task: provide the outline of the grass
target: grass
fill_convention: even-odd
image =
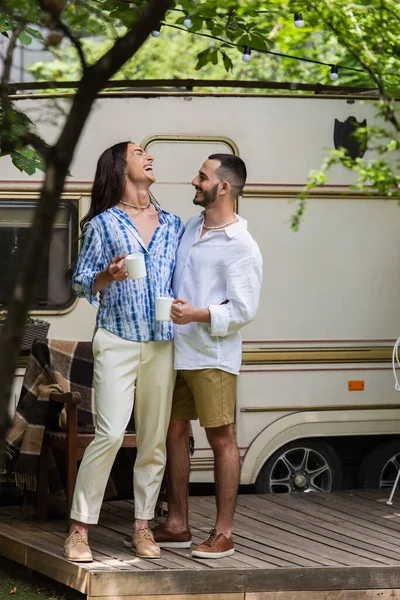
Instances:
[[[83,600],[86,596],[69,588],[36,573],[22,566],[7,560],[0,558],[0,600]]]

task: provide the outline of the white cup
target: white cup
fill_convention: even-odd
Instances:
[[[155,316],[156,320],[163,321],[171,321],[171,309],[172,303],[174,299],[169,297],[156,297]]]
[[[127,256],[125,260],[127,270],[131,279],[135,280],[143,278],[146,276],[146,272],[145,259],[143,253],[135,253]]]

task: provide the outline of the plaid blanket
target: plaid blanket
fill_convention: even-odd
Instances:
[[[78,431],[82,433],[93,433],[96,425],[96,415],[94,393],[92,385],[93,375],[92,342],[77,342],[54,340],[45,341],[36,340],[32,346],[17,407],[11,427],[7,435],[7,471],[14,471],[16,484],[21,489],[36,490],[38,462],[45,430],[55,431],[63,429],[66,421],[65,412],[61,404],[49,401],[51,393],[55,391],[64,392],[71,391],[81,393],[81,402],[78,408]],[[135,450],[122,449],[117,457],[107,486],[105,498],[126,495],[132,496],[132,472]],[[49,482],[50,492],[60,497],[65,497],[65,457],[52,455],[50,459]],[[133,414],[127,431],[134,432]]]

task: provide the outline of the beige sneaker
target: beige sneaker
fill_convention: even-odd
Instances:
[[[140,558],[155,559],[160,558],[161,554],[159,546],[155,543],[152,532],[149,528],[143,528],[138,530],[133,533],[131,544],[132,551]]]
[[[76,528],[69,536],[65,541],[64,546],[64,557],[68,560],[75,562],[93,562],[93,557],[91,551],[88,544],[88,539],[87,534],[77,529]]]

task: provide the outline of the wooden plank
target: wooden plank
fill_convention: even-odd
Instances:
[[[374,489],[364,490],[366,489],[358,490],[350,490],[349,493],[356,493],[360,492],[366,497],[374,499],[377,503],[384,504],[389,499],[391,491],[391,487],[386,489]],[[393,498],[393,506],[400,508],[400,487],[398,487]]]
[[[63,554],[63,542],[65,538],[65,534],[61,537],[57,534],[28,523],[10,519],[7,524],[4,520],[0,525],[1,530],[6,533],[9,526],[8,535],[14,535],[27,542],[40,541],[40,549],[50,552],[56,555],[61,559],[65,560]],[[95,545],[92,544],[91,547],[94,561],[91,563],[85,563],[86,569],[97,569],[103,565],[112,569],[121,569],[125,568],[124,564],[114,557],[110,556],[109,549],[104,547],[100,549]]]
[[[388,564],[389,559],[383,559],[375,558],[373,554],[364,552],[368,557],[362,556],[362,551],[356,553],[354,547],[349,547],[329,539],[324,538],[309,531],[305,531],[269,517],[256,516],[256,514],[238,506],[235,522],[241,519],[253,532],[255,529],[255,523],[258,521],[263,524],[262,528],[269,527],[273,528],[273,534],[276,538],[277,533],[283,532],[284,536],[283,542],[295,545],[301,550],[306,550],[313,553],[317,556],[325,557],[347,566],[364,566],[378,564]],[[208,508],[210,503],[206,501]],[[396,564],[394,560],[390,563]],[[238,516],[240,510],[241,516]]]
[[[322,514],[327,519],[339,519],[344,527],[350,527],[355,524],[367,533],[372,532],[387,535],[389,540],[395,534],[388,523],[383,522],[374,518],[367,520],[357,513],[350,515],[346,512],[338,510],[336,508],[327,506],[326,503],[318,504],[314,503],[302,494],[296,495],[296,499],[286,498],[287,494],[279,494],[279,498],[269,495],[259,495],[260,498],[267,502],[275,502],[281,506],[286,506],[295,510],[311,516],[319,515],[322,519]]]
[[[267,560],[268,557],[265,554],[258,552],[250,547],[245,547],[238,543],[235,537],[235,551],[234,558],[237,563],[241,563],[242,568],[249,566],[253,568],[276,568],[276,564]],[[192,540],[192,548],[199,544],[207,538],[208,534],[208,528],[206,532],[193,526],[193,517],[191,524]],[[191,558],[191,562],[197,564],[200,560],[207,566],[213,566],[221,562],[219,559],[218,561],[206,559]],[[195,523],[204,529],[204,523]],[[284,566],[292,566],[289,562]],[[191,552],[191,549],[186,549],[186,552]]]
[[[249,592],[245,594],[245,600],[400,600],[400,590],[357,590],[313,591],[293,591],[263,592],[253,593]]]
[[[12,519],[8,522],[4,521],[0,522],[0,532],[11,539],[15,539],[24,544],[39,548],[39,541],[40,541],[40,549],[53,555],[63,560],[65,560],[63,556],[63,548],[59,541],[58,537],[46,531],[42,531],[34,526],[34,524],[18,522],[18,525]],[[95,558],[92,563],[81,563],[83,568],[89,569],[91,564],[95,569],[100,569],[105,566]],[[38,542],[37,546],[35,545],[35,541]],[[70,565],[72,561],[67,561]]]
[[[164,549],[161,551],[169,560],[185,568],[200,570],[205,568],[212,569],[218,569],[231,567],[234,568],[243,568],[246,566],[254,566],[253,564],[249,564],[249,560],[241,558],[236,555],[232,557],[220,559],[218,561],[207,559],[193,559],[188,548],[182,554],[182,550]],[[117,506],[108,506],[103,509],[100,522],[103,527],[109,527],[118,532],[123,531],[129,534],[131,531],[130,526],[126,526],[126,516],[129,511],[130,514],[131,507],[123,501],[117,501]],[[192,538],[195,546],[202,542],[207,536],[200,532],[196,533],[196,531],[192,529]]]
[[[213,569],[230,568],[243,568],[243,561],[236,557],[228,557],[220,559],[217,561],[210,559],[193,559],[188,553],[186,557],[191,561],[190,566],[186,563],[180,566],[193,569],[198,567],[192,564],[192,561],[197,564],[201,564]],[[131,529],[126,525],[126,521],[124,517],[119,515],[118,511],[111,513],[111,509],[101,517],[100,523],[104,526],[112,528],[113,530],[126,533],[125,535],[130,533]],[[177,556],[183,556],[179,553],[181,552],[166,550],[167,554],[169,560],[176,564],[178,560]],[[192,534],[195,544],[198,544],[208,536],[201,534],[196,538],[196,533],[192,530]]]
[[[141,559],[137,557],[131,552],[123,546],[123,536],[118,542],[118,537],[114,531],[110,531],[97,525],[91,525],[89,528],[89,542],[91,547],[94,548],[91,539],[95,540],[104,546],[103,550],[112,558],[122,559],[132,565],[132,569],[137,568],[145,570],[150,570],[164,568],[168,568],[169,564],[154,564],[155,561]],[[64,522],[59,520],[53,520],[44,522],[34,522],[35,526],[43,530],[57,534],[63,540],[67,535],[64,529]],[[22,521],[18,521],[20,529]],[[96,563],[92,563],[94,568],[96,568]],[[100,547],[96,543],[96,548]]]
[[[295,505],[286,502],[282,499],[276,499],[272,494],[267,498],[263,496],[260,501],[267,504],[266,512],[275,510],[282,511],[283,514],[291,515],[299,519],[304,519],[309,522],[311,516],[318,524],[322,523],[329,530],[332,526],[335,531],[345,531],[355,539],[366,540],[370,540],[371,544],[390,549],[396,548],[399,552],[398,537],[391,530],[375,526],[375,530],[369,529],[366,531],[364,523],[360,525],[356,522],[344,520],[342,517],[333,516],[331,511],[324,511],[307,502],[297,501]]]
[[[88,570],[74,563],[70,563],[61,558],[39,548],[9,537],[0,532],[0,554],[1,556],[31,569],[80,592],[87,593],[88,575]]]
[[[354,544],[349,544],[348,540],[345,536],[332,533],[324,536],[319,527],[314,526],[310,522],[306,527],[297,525],[302,521],[288,518],[285,521],[274,518],[271,514],[267,517],[260,514],[259,517],[254,516],[254,511],[249,510],[244,507],[238,506],[237,513],[249,518],[272,526],[279,530],[296,535],[305,541],[305,547],[315,551],[322,548],[325,556],[329,556],[347,566],[357,566],[379,564],[395,565],[399,563],[400,555],[397,559],[379,555],[369,549],[362,548],[361,542]]]
[[[398,499],[393,501],[393,505],[387,505],[386,501],[388,500],[389,494],[383,498],[381,494],[374,494],[367,490],[353,490],[355,491],[335,492],[335,496],[346,498],[351,498],[366,507],[373,507],[373,508],[389,515],[399,516],[400,506],[400,502]],[[376,490],[376,492],[380,492],[380,490]],[[397,522],[400,522],[399,518]]]
[[[280,520],[296,527],[300,530],[312,532],[320,536],[322,540],[332,539],[344,545],[341,547],[351,547],[355,549],[356,553],[365,556],[386,557],[390,561],[380,560],[387,564],[398,564],[400,561],[400,546],[392,544],[388,541],[379,541],[352,530],[351,535],[342,527],[329,524],[323,520],[319,520],[317,524],[313,521],[298,514],[294,516],[286,509],[286,510],[271,504],[266,510],[264,502],[264,511],[259,499],[247,496],[238,499],[236,511],[240,513],[244,509],[249,508],[256,513],[260,513],[264,519],[267,512],[269,522],[273,523],[272,519]]]
[[[254,561],[243,557],[239,558],[236,554],[234,558],[214,560],[206,559],[192,559],[189,549],[180,550],[178,549],[162,549],[162,555],[171,562],[170,568],[175,568],[178,566],[189,569],[203,570],[206,569],[216,569],[225,568],[229,566],[233,568],[240,567],[244,567],[245,565],[254,566]],[[132,504],[125,501],[116,501],[103,506],[100,523],[103,528],[108,528],[115,532],[119,532],[123,531],[125,535],[131,533],[131,525],[126,525],[127,516],[132,514]],[[196,532],[192,530],[194,544],[199,543],[206,537],[200,533],[196,538]],[[264,564],[263,567],[270,566],[275,566],[270,564]],[[156,564],[160,564],[159,559]]]
[[[218,569],[229,566],[229,559],[220,559],[211,563],[209,559],[205,564],[202,558],[192,564],[193,559],[189,555],[183,558],[190,561],[190,564],[186,563],[182,565],[182,556],[180,552],[162,549],[162,551],[164,558],[153,561],[170,569],[186,567],[186,568],[199,570],[206,565],[211,569]],[[108,528],[112,531],[120,533],[124,533],[124,537],[132,532],[131,531],[130,527],[125,525],[123,520],[113,515],[112,519],[103,516],[101,523],[103,528]],[[231,566],[237,566],[235,561]],[[118,519],[123,523],[117,523]]]
[[[393,506],[389,506],[384,503],[383,504],[369,498],[364,495],[358,494],[351,492],[336,492],[333,499],[329,499],[329,494],[318,494],[319,497],[329,501],[329,500],[333,500],[335,504],[339,504],[342,506],[355,507],[360,511],[368,515],[373,515],[377,517],[393,519],[393,522],[400,528],[400,516],[398,510]]]
[[[245,593],[207,594],[195,593],[190,595],[190,600],[245,600]],[[160,595],[146,596],[130,595],[132,596],[124,596],[124,600],[160,600]],[[163,595],[162,600],[189,600],[188,595]],[[105,598],[102,596],[89,596],[87,600],[95,600]],[[107,600],[119,600],[120,596],[107,596]]]
[[[246,529],[235,526],[234,537],[235,548],[237,548],[242,552],[246,553],[254,549],[265,561],[270,561],[272,567],[278,566],[282,567],[315,566],[315,562],[296,554],[292,554],[281,549],[281,545],[277,542],[272,541],[268,543],[263,543],[259,540],[255,542],[254,535]],[[201,523],[191,513],[191,525],[201,526]]]
[[[308,501],[317,505],[326,507],[330,510],[335,510],[339,512],[343,515],[347,515],[348,520],[352,520],[355,517],[362,520],[367,524],[373,523],[390,528],[394,532],[400,532],[400,523],[393,519],[390,520],[390,524],[383,518],[381,514],[375,514],[371,511],[366,511],[361,505],[357,505],[356,502],[347,501],[338,497],[330,499],[321,497],[318,494],[308,496]]]
[[[131,596],[133,589],[138,596],[156,595],[161,590],[166,595],[177,595],[196,593],[200,590],[205,594],[216,594],[263,591],[318,590],[333,590],[398,589],[400,578],[400,567],[339,567],[299,569],[283,569],[213,570],[208,572],[206,577],[200,571],[156,571],[149,574],[142,572],[120,574],[109,572],[90,572],[88,596],[105,596],[110,593],[114,596]]]
[[[326,556],[322,551],[318,553],[305,546],[301,539],[294,536],[290,536],[266,525],[259,526],[252,522],[251,525],[245,518],[241,518],[240,515],[235,515],[234,528],[234,537],[238,534],[249,539],[253,539],[256,537],[258,541],[267,546],[278,548],[286,554],[287,553],[294,557],[301,556],[311,561],[313,566],[336,566],[342,563]],[[214,518],[209,516],[210,512],[209,507],[203,505],[196,508],[196,514],[200,516],[202,520],[207,519],[214,524]],[[193,519],[192,514],[189,519]]]

